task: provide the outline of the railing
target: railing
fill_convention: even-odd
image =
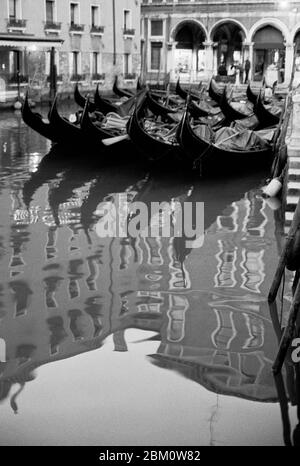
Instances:
[[[85,74],[73,74],[70,79],[72,80],[70,81],[84,81],[86,78]]]
[[[44,24],[44,30],[61,30],[61,22],[50,21],[46,21]]]
[[[7,27],[10,28],[26,28],[27,20],[25,19],[10,18],[8,19],[7,20]]]
[[[135,34],[135,29],[123,28],[123,35],[132,36],[136,35]]]
[[[82,24],[72,23],[74,24],[70,24],[69,31],[72,32],[83,32],[84,30],[84,25]]]
[[[103,34],[104,32],[104,26],[102,26],[92,25],[90,29],[90,33],[93,34],[93,33],[96,34]]]
[[[22,83],[27,83],[28,81],[28,76],[22,74],[14,73],[9,75],[8,76],[8,83],[11,84],[17,84],[19,81],[20,85]]]
[[[135,79],[136,77],[136,73],[124,73],[124,79],[129,80]]]
[[[58,74],[56,78],[57,82],[59,82],[63,81],[63,79],[61,73],[59,76]],[[51,81],[50,76],[47,76],[46,81],[49,83]]]
[[[93,73],[91,76],[92,80],[98,81],[106,79],[105,78],[105,73],[100,74],[98,73]]]

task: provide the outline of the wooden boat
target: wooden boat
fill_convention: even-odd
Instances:
[[[218,170],[221,174],[224,170],[234,171],[242,169],[247,166],[261,166],[266,163],[270,163],[272,152],[271,146],[267,143],[262,149],[253,149],[250,145],[248,150],[239,150],[227,149],[224,145],[226,139],[216,144],[214,136],[207,126],[203,125],[202,131],[203,135],[197,134],[190,124],[190,116],[187,108],[177,131],[177,139],[182,149],[195,163],[198,160],[205,172],[217,174]]]
[[[222,96],[222,90],[218,88],[218,87],[214,80],[212,79],[211,78],[208,90],[209,97],[217,103],[220,104],[220,103]]]
[[[113,91],[117,96],[122,98],[123,97],[128,97],[128,98],[133,96],[133,92],[127,91],[129,90],[122,89],[118,87],[118,76],[115,76],[115,78],[113,86]]]
[[[104,98],[100,95],[98,87],[95,93],[94,99],[97,111],[99,111],[105,115],[108,113],[112,112],[116,113],[122,117],[127,116],[133,112],[135,105],[136,101],[145,91],[143,90],[139,91],[136,95],[131,97],[126,101],[119,105],[115,104],[109,99]]]
[[[191,100],[189,103],[189,111],[191,116],[196,119],[209,116],[209,112],[208,111],[201,108],[201,105],[200,105],[195,102]]]
[[[251,90],[250,83],[249,83],[246,90],[247,99],[253,104],[255,104],[257,100],[258,96],[258,94],[256,94]]]
[[[53,102],[51,109],[49,113],[49,120],[57,137],[56,141],[65,144],[69,144],[73,146],[83,141],[81,129],[80,125],[73,124],[65,118],[60,115],[57,108],[57,95]]]
[[[272,113],[264,106],[262,98],[261,91],[254,105],[254,112],[257,117],[259,121],[259,127],[256,129],[262,129],[279,124],[280,118],[280,114],[278,115]]]
[[[151,162],[159,162],[166,158],[171,154],[174,161],[177,159],[182,158],[183,155],[177,142],[172,142],[165,139],[158,139],[147,132],[144,128],[143,120],[147,109],[147,95],[144,95],[141,101],[136,107],[135,110],[129,120],[127,128],[128,135],[133,143],[144,157]]]
[[[186,100],[189,95],[192,100],[198,100],[200,99],[200,95],[193,94],[192,92],[189,92],[183,89],[180,84],[180,79],[178,79],[176,84],[176,88],[175,90],[177,95],[178,95],[184,100]]]
[[[149,91],[147,94],[147,105],[149,109],[154,115],[159,116],[160,116],[165,119],[168,119],[169,115],[173,113],[177,113],[179,109],[175,109],[167,105],[164,105],[160,103],[155,99],[154,99],[152,95]]]
[[[219,101],[220,108],[225,117],[228,122],[232,122],[236,120],[240,120],[248,118],[254,112],[250,112],[247,114],[245,114],[233,108],[230,104],[228,100],[226,92],[226,88],[224,88],[220,102]]]
[[[74,93],[74,99],[78,106],[79,106],[82,108],[84,108],[86,99],[80,92],[79,90],[78,83],[75,84]],[[92,112],[96,110],[96,106],[94,102],[89,101],[89,111]],[[97,87],[96,91],[97,93],[98,85]]]
[[[23,120],[28,126],[41,135],[46,138],[54,142],[58,139],[58,135],[50,122],[45,122],[40,114],[32,111],[29,104],[28,95],[27,91],[25,98],[22,108],[22,116]]]

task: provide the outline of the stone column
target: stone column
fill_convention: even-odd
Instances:
[[[298,94],[293,95],[292,100],[293,104],[293,108],[291,116],[290,128],[289,135],[286,140],[288,151],[288,156],[299,156],[300,161],[300,93],[296,93]]]
[[[170,73],[170,79],[171,81],[175,81],[176,77],[175,76],[175,69],[174,56],[175,42],[171,41],[167,43],[167,61],[166,72],[169,73]]]
[[[214,72],[214,52],[213,45],[214,47],[214,42],[210,41],[204,41],[203,44],[205,48],[205,62],[206,60],[205,67],[206,68],[205,71],[208,79],[210,79],[211,78]]]
[[[293,65],[294,51],[294,44],[292,43],[286,43],[285,46],[285,69],[284,80],[284,84],[287,85],[289,84],[292,72]]]

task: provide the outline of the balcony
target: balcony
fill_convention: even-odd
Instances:
[[[105,73],[100,74],[98,73],[93,73],[91,76],[92,81],[104,81],[105,79]]]
[[[27,20],[14,18],[10,17],[12,18],[7,19],[7,28],[9,32],[16,31],[20,32],[24,32],[26,28]]]
[[[104,26],[102,26],[92,25],[90,29],[90,34],[93,35],[102,36],[104,32]]]
[[[126,38],[131,38],[135,36],[135,29],[123,28],[123,36]]]
[[[61,30],[61,22],[50,21],[46,21],[44,24],[44,29],[46,34],[50,33],[54,33],[58,34]]]
[[[85,81],[86,77],[85,74],[73,74],[72,76],[71,74],[70,80],[75,82],[84,81]]]
[[[63,81],[63,77],[60,73],[59,75],[57,75],[56,80],[57,82],[61,82]],[[47,76],[46,81],[48,82],[46,83],[50,83],[51,79],[50,76]]]
[[[136,73],[124,73],[124,80],[132,80],[136,79]]]
[[[83,24],[73,23],[74,24],[70,24],[69,30],[70,34],[82,34],[84,30],[84,26]]]
[[[8,75],[8,84],[16,84],[20,83],[21,84],[28,83],[28,76],[21,74],[17,73],[13,73],[13,74]]]

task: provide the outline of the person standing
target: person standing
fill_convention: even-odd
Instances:
[[[246,84],[248,81],[249,73],[251,66],[249,59],[247,58],[245,61],[244,68],[245,74],[245,78],[244,83]]]

